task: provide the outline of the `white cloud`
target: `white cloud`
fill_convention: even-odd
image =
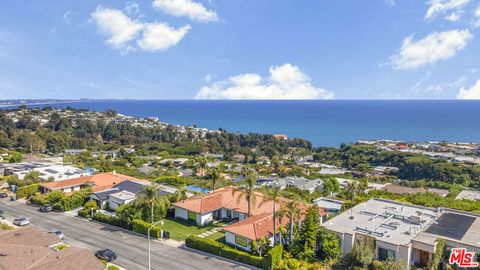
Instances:
[[[191,28],[189,25],[187,25],[177,29],[171,27],[165,23],[150,23],[145,26],[142,39],[137,42],[139,46],[142,50],[151,52],[158,51],[163,51],[175,45],[182,40]]]
[[[132,15],[136,15],[140,12],[139,5],[137,3],[133,2],[127,2],[124,9],[127,14]]]
[[[134,40],[141,50],[150,52],[163,51],[177,44],[187,33],[192,28],[188,25],[176,29],[165,23],[148,23],[136,21],[132,19],[120,10],[98,6],[96,10],[91,15],[93,20],[97,25],[100,31],[107,36],[107,44],[122,51],[122,53],[126,53],[136,50]],[[128,3],[126,9],[129,12],[135,12],[137,6],[133,3]]]
[[[85,86],[86,85],[91,88],[98,89],[100,88],[100,86],[94,82],[85,82]]]
[[[429,8],[425,16],[425,19],[430,19],[434,18],[437,14],[444,14],[450,11],[460,10],[472,0],[431,0],[428,2]]]
[[[156,9],[161,10],[166,13],[174,16],[179,17],[185,16],[195,21],[203,22],[207,22],[218,21],[219,19],[215,11],[206,9],[201,3],[196,2],[192,0],[154,0],[153,5]]]
[[[210,74],[206,74],[202,79],[203,82],[209,83],[214,80],[217,76],[218,75],[214,74],[208,73]]]
[[[467,89],[463,87],[460,89],[457,95],[457,98],[460,99],[480,99],[480,80],[476,80],[478,81],[472,86],[468,89]]]
[[[385,3],[390,6],[395,6],[396,4],[396,0],[385,0]]]
[[[72,11],[68,10],[70,11],[65,12],[63,16],[63,21],[68,24],[70,24],[72,20],[71,15],[73,14]]]
[[[116,48],[128,48],[127,43],[136,38],[139,32],[144,28],[143,24],[132,20],[132,19],[119,10],[98,6],[97,8],[91,15],[93,19],[96,23],[100,31],[108,37],[107,42],[110,45]]]
[[[440,60],[445,60],[455,56],[457,52],[462,50],[473,37],[469,30],[465,29],[466,30],[454,30],[442,32],[434,32],[422,39],[416,41],[413,39],[413,35],[404,39],[402,46],[397,53],[390,58],[389,64],[398,69],[414,69],[429,64],[434,64]]]
[[[464,13],[464,11],[460,11],[462,10],[453,12],[449,15],[445,17],[445,19],[451,22],[455,22],[459,20],[460,18]]]
[[[477,18],[474,24],[474,27],[479,28],[480,28],[480,5],[476,8],[475,13],[475,17]]]
[[[204,86],[196,95],[196,99],[330,99],[334,98],[334,93],[321,88],[318,88],[312,85],[309,77],[300,70],[297,66],[287,63],[280,66],[271,66],[269,70],[269,78],[263,78],[259,75],[254,73],[243,74],[231,77],[224,81],[216,82],[208,86]]]

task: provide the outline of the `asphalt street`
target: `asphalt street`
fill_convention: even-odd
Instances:
[[[38,207],[18,202],[13,202],[6,199],[0,199],[0,209],[6,212],[8,220],[12,220],[16,217],[23,216],[29,217],[31,224],[27,226],[36,226],[49,231],[55,229],[61,230],[66,236],[64,242],[73,246],[81,247],[89,249],[93,252],[101,249],[108,248],[112,249],[117,253],[118,257],[115,263],[129,270],[148,269],[148,243],[146,238],[133,233],[102,224],[75,217],[68,216],[64,214],[56,212],[43,213],[38,211]],[[156,240],[151,242],[151,255],[152,269],[162,269],[181,270],[200,269],[204,270],[215,269],[246,269],[245,267],[226,261],[187,250],[181,247],[174,247]]]

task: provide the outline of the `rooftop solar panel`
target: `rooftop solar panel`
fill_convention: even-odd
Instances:
[[[454,213],[444,213],[438,220],[429,227],[426,231],[428,233],[434,234],[458,240],[461,240],[469,229],[472,224],[475,220],[475,217],[467,216]]]

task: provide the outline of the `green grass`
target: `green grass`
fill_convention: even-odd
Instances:
[[[203,227],[199,227],[193,224],[189,224],[189,223],[181,220],[175,219],[163,219],[164,223],[163,228],[166,231],[170,232],[170,238],[178,241],[182,241],[186,239],[190,235],[198,235],[210,230],[210,229],[221,226],[221,223],[211,224]]]
[[[209,236],[205,237],[205,239],[208,239],[216,241],[221,243],[225,243],[225,233],[220,231],[221,232],[217,232]]]

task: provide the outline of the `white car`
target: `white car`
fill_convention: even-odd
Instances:
[[[60,240],[63,240],[65,237],[64,233],[62,231],[58,230],[53,230],[50,232],[48,233],[54,234],[60,238]]]
[[[18,226],[25,226],[29,224],[29,219],[26,217],[21,217],[14,219],[13,223]]]

